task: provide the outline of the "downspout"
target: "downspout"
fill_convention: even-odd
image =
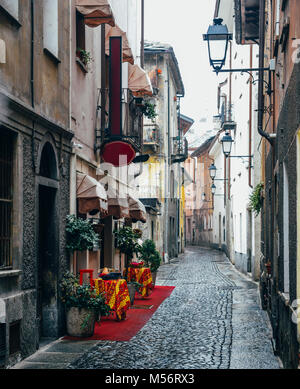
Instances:
[[[141,68],[145,69],[144,68],[144,23],[145,19],[144,15],[144,0],[141,0],[141,39],[140,56],[140,60]],[[141,146],[143,150],[143,116],[141,119]],[[140,169],[139,173],[135,174],[134,177],[135,179],[143,173],[143,163],[140,163]]]
[[[30,76],[31,94],[31,105],[33,109],[35,108],[35,104],[34,85],[34,33],[34,0],[31,0],[31,54],[30,52],[31,60],[31,72]],[[35,157],[35,122],[36,121],[32,120],[32,137],[31,141],[32,161],[33,171],[35,172],[36,170]]]
[[[265,0],[260,0],[259,17],[259,66],[260,70],[259,71],[258,94],[258,131],[261,136],[267,139],[269,143],[273,146],[273,141],[269,134],[263,130],[263,126],[264,104],[264,91],[263,87],[264,79],[264,60],[265,38]]]
[[[144,14],[144,0],[141,0],[141,48],[140,59],[141,67],[144,68],[144,19],[145,21]]]
[[[169,97],[170,93],[169,86],[169,70],[167,65],[167,89],[168,87],[167,96],[168,100],[167,107],[168,112],[167,117],[168,122],[167,126],[167,130],[168,149],[167,159],[165,167],[165,186],[166,190],[165,203],[165,254],[169,255],[168,248],[168,238],[169,230],[168,226],[169,216],[169,195],[170,197],[169,188],[169,180],[170,158],[170,132],[169,134],[170,128],[170,110],[169,105],[170,107]]]
[[[253,89],[252,82],[250,82],[249,85],[249,160],[248,183],[249,187],[253,188],[252,181],[251,172],[251,168],[252,158],[250,157],[252,153],[252,143],[251,145],[252,139],[252,97]],[[251,44],[250,49],[250,68],[252,68],[253,64],[253,47]],[[251,74],[252,76],[252,71]]]

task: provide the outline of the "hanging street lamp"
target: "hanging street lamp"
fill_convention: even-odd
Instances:
[[[232,146],[233,140],[229,132],[226,132],[224,136],[221,141],[222,145],[223,152],[226,158],[230,155]]]
[[[207,40],[210,65],[213,67],[214,71],[217,75],[220,72],[230,72],[249,73],[252,78],[251,72],[266,71],[275,71],[275,67],[274,61],[270,63],[270,67],[266,68],[258,68],[236,69],[222,69],[225,64],[227,55],[228,43],[233,39],[233,34],[229,32],[227,26],[222,24],[223,19],[217,18],[213,20],[214,24],[209,26],[207,33],[202,35],[205,42]],[[270,94],[274,91],[270,91],[270,82],[268,85],[268,90]],[[252,82],[255,83],[254,79]]]
[[[226,132],[224,136],[221,141],[222,145],[223,153],[224,154],[226,158],[253,158],[253,155],[238,155],[232,156],[230,155],[232,146],[233,141],[234,142],[229,132]]]
[[[225,63],[227,54],[228,42],[233,38],[232,34],[228,32],[228,29],[226,25],[222,25],[223,19],[219,18],[216,18],[213,20],[214,24],[209,26],[207,34],[203,34],[203,38],[208,44],[208,49],[210,64],[214,70],[217,74],[221,70]]]
[[[212,184],[211,189],[212,195],[215,195],[216,189],[216,188],[215,184]]]
[[[212,163],[209,168],[209,173],[212,180],[214,180],[216,175],[216,171],[217,169],[215,165],[213,164],[215,163]]]

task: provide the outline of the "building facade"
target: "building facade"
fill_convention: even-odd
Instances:
[[[151,78],[154,94],[151,101],[156,107],[157,116],[152,120],[144,120],[144,149],[151,157],[144,167],[144,173],[140,180],[139,186],[142,200],[146,206],[151,202],[159,205],[159,213],[153,221],[160,238],[158,245],[165,261],[176,256],[184,250],[184,231],[183,220],[184,194],[182,188],[183,179],[182,162],[187,158],[187,146],[183,136],[183,129],[180,125],[180,98],[184,96],[184,88],[178,64],[172,47],[164,44],[145,42],[145,69]]]
[[[63,311],[59,298],[59,281],[63,273],[68,267],[68,259],[65,248],[65,219],[69,209],[70,188],[69,183],[72,132],[70,126],[70,68],[69,51],[70,41],[69,2],[53,1],[0,1],[0,31],[2,43],[2,59],[0,65],[0,141],[1,148],[0,171],[0,217],[1,221],[0,238],[0,366],[8,366],[36,351],[43,337],[57,337],[62,334],[64,323]]]

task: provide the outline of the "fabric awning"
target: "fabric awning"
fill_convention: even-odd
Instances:
[[[141,222],[145,223],[146,221],[146,211],[145,207],[141,201],[135,198],[130,195],[128,195],[129,211],[130,218],[131,218],[133,222],[141,221]]]
[[[111,7],[108,0],[76,0],[76,9],[84,16],[85,24],[90,27],[96,27],[104,23],[108,24],[115,27],[115,22]]]
[[[108,214],[109,216],[113,216],[115,219],[128,218],[130,217],[129,212],[129,206],[127,198],[108,197]]]
[[[151,96],[153,95],[153,91],[152,87],[151,82],[147,74],[139,65],[135,64],[136,65],[130,65],[129,63],[128,86],[128,87],[132,92],[135,97],[141,97],[146,95]]]
[[[107,194],[103,186],[95,179],[86,174],[81,173],[77,172],[77,197],[78,201],[79,213],[85,214],[94,211],[98,210],[101,214],[102,217],[107,216],[108,210],[108,201]]]
[[[115,36],[121,36],[122,38],[122,48],[123,62],[128,62],[133,65],[134,64],[134,60],[131,48],[130,48],[128,40],[126,33],[122,30],[116,25],[114,27],[107,25],[105,27],[105,51],[108,56],[109,54],[109,38]]]
[[[117,178],[112,175],[106,173],[100,169],[97,169],[97,175],[101,181],[101,184],[106,188],[106,192],[108,201],[108,212],[107,216],[112,216],[116,219],[129,218],[129,207],[127,195],[127,185],[121,181],[117,180]]]

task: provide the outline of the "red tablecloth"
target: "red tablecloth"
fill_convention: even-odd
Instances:
[[[133,281],[135,281],[143,285],[140,289],[140,294],[141,292],[142,297],[146,297],[150,295],[153,289],[152,275],[151,274],[150,268],[137,268],[129,267],[128,270],[128,274],[127,278],[128,282]]]
[[[94,280],[96,290],[98,294],[104,293],[106,299],[106,303],[110,306],[111,309],[115,311],[118,319],[120,320],[126,318],[126,312],[130,306],[130,300],[129,293],[126,280],[122,279],[116,280],[102,280],[101,278]]]

